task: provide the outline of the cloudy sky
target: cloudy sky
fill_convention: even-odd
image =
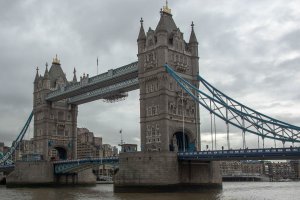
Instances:
[[[143,16],[146,31],[150,27],[155,28],[159,19],[159,10],[164,4],[164,0],[91,0],[87,1],[75,0],[58,1],[16,0],[7,1],[0,0],[0,84],[0,141],[10,144],[17,136],[32,109],[32,101],[33,83],[36,67],[39,66],[40,72],[44,73],[46,62],[50,63],[57,53],[68,79],[72,78],[73,67],[76,67],[78,77],[86,72],[92,76],[97,74],[96,59],[99,56],[99,71],[103,72],[136,61],[137,47],[136,41],[140,25],[139,20]],[[216,0],[170,0],[169,5],[172,10],[173,18],[187,40],[190,33],[190,23],[194,21],[196,35],[199,41],[200,73],[203,77],[215,86],[233,98],[263,113],[296,125],[300,125],[300,1],[296,0],[228,0],[224,1]],[[102,136],[105,143],[118,144],[120,139],[119,129],[123,129],[125,142],[139,144],[139,91],[132,91],[126,101],[112,104],[105,103],[101,100],[79,106],[78,126],[88,128],[98,136]],[[210,144],[208,112],[203,111],[201,116],[203,119],[201,129],[203,140],[202,145]],[[241,147],[240,134],[237,130],[233,130],[233,146]],[[221,141],[222,133],[226,131],[218,121],[218,145],[225,145],[225,141]],[[249,147],[255,147],[256,139],[249,137]],[[26,139],[32,137],[32,126]]]

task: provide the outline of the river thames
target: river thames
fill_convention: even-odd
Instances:
[[[74,187],[52,188],[7,188],[4,186],[0,186],[0,199],[3,200],[58,200],[184,200],[258,200],[300,200],[300,182],[223,182],[223,190],[209,190],[198,193],[126,193],[114,193],[112,185],[101,184],[91,187]]]

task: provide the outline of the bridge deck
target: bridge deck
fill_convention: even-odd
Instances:
[[[90,168],[95,165],[99,165],[106,164],[114,165],[118,163],[119,162],[119,158],[117,157],[110,157],[106,158],[89,158],[85,159],[69,160],[59,161],[53,162],[54,166],[54,173],[57,174],[62,174],[66,173],[77,172],[85,169]]]
[[[294,147],[292,148],[277,148],[255,149],[250,149],[228,150],[205,151],[185,152],[178,152],[178,161],[213,161],[236,160],[283,160],[300,159],[300,147]],[[90,168],[95,165],[109,164],[114,165],[118,164],[120,158],[116,157],[110,157],[108,158],[92,158],[73,160],[69,160],[57,161],[53,162],[55,171],[54,174],[61,174],[75,172],[80,171],[84,169]],[[0,171],[9,171],[13,169],[14,165],[4,165],[0,166]]]
[[[300,149],[299,147],[295,147],[293,148],[277,148],[255,149],[250,149],[230,150],[226,150],[206,151],[184,152],[179,152],[178,155],[178,159],[181,160],[191,160],[208,161],[235,160],[281,160],[300,159]]]

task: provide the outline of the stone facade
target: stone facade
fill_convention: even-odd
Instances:
[[[166,10],[162,10],[160,20],[155,30],[150,29],[146,35],[143,26],[143,22],[141,19],[141,27],[137,41],[138,45],[138,60],[140,91],[140,109],[141,131],[141,151],[173,151],[177,149],[182,150],[195,150],[200,149],[199,136],[199,106],[179,87],[175,81],[166,71],[163,65],[167,63],[177,72],[182,74],[187,80],[197,87],[199,86],[197,79],[197,74],[199,73],[198,52],[198,43],[192,26],[192,30],[188,44],[184,41],[183,34],[176,25],[172,17],[171,13]]]
[[[119,157],[119,170],[115,177],[114,182],[114,192],[130,192],[131,188],[134,192],[138,192],[137,188],[143,187],[152,186],[151,187],[167,185],[174,185],[179,184],[178,169],[177,154],[173,152],[133,152],[129,153],[121,153]]]
[[[39,75],[38,68],[34,82],[33,102],[34,122],[34,136],[33,140],[35,152],[43,155],[43,160],[49,160],[58,155],[62,159],[74,159],[78,156],[76,155],[77,127],[77,117],[78,109],[76,105],[69,105],[65,99],[57,102],[49,102],[45,99],[48,93],[54,90],[61,88],[72,83],[67,81],[66,77],[61,67],[60,62],[56,57],[53,61],[49,72],[47,63],[44,76]]]

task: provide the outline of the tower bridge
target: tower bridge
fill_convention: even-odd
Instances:
[[[137,61],[92,77],[85,75],[77,80],[75,68],[72,81],[67,80],[59,59],[55,57],[49,70],[47,65],[43,76],[37,70],[34,82],[33,105],[33,111],[9,153],[0,159],[0,163],[8,163],[8,159],[24,136],[34,114],[34,135],[33,140],[35,153],[42,155],[43,161],[37,162],[15,162],[15,169],[8,178],[7,184],[39,184],[78,183],[90,183],[91,177],[91,166],[111,163],[119,167],[114,179],[115,192],[133,191],[137,188],[143,189],[149,187],[156,190],[164,189],[168,190],[184,186],[199,189],[203,187],[220,187],[222,183],[218,160],[255,159],[297,159],[300,155],[299,147],[293,145],[300,142],[300,127],[295,126],[269,117],[250,108],[229,97],[213,86],[199,75],[199,66],[198,43],[194,30],[194,26],[192,22],[189,41],[185,41],[182,33],[173,19],[170,8],[166,4],[160,12],[160,19],[155,29],[150,28],[146,34],[142,18],[137,40],[138,50]],[[141,152],[133,152],[121,153],[119,157],[102,159],[94,158],[77,160],[77,126],[78,106],[85,103],[100,99],[112,100],[125,97],[128,92],[136,89],[140,90],[140,122]],[[208,110],[211,116],[217,116],[226,123],[227,133],[227,150],[201,151],[199,106]],[[270,139],[292,144],[290,148],[254,149],[246,149],[246,132],[257,136],[263,140]],[[243,138],[243,146],[238,151],[230,148],[229,126],[233,126],[241,130],[241,134]],[[60,161],[50,162],[54,152],[59,154]],[[206,92],[199,90],[199,82],[204,87]],[[10,169],[14,166],[4,165],[0,168]]]

